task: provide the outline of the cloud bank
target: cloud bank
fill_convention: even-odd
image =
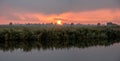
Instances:
[[[76,23],[80,23],[89,24],[87,23],[94,24],[99,22],[103,23],[111,21],[116,23],[120,24],[120,9],[119,5],[120,1],[118,0],[0,0],[0,24],[6,24],[10,22],[17,23],[52,23],[50,22],[55,23],[57,19],[56,18],[62,19],[64,23],[72,23],[70,22]]]

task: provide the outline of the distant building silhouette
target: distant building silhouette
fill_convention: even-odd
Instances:
[[[111,22],[109,22],[108,21],[107,26],[118,26],[118,25]]]

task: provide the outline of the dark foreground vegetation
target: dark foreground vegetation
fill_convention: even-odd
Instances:
[[[81,48],[85,48],[87,47],[100,45],[103,46],[108,46],[112,44],[120,42],[120,28],[119,26],[115,27],[99,26],[0,26],[0,50],[7,51],[12,51],[16,49],[23,49],[25,51],[31,51],[33,49],[58,49],[74,47]]]

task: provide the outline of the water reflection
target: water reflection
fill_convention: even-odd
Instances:
[[[100,39],[84,39],[80,40],[67,40],[61,41],[63,40],[59,41],[61,40],[57,41],[58,40],[54,41],[50,41],[48,40],[42,41],[28,41],[30,40],[22,41],[17,40],[19,41],[8,40],[10,41],[3,41],[5,42],[1,41],[0,44],[0,50],[5,51],[3,52],[8,51],[13,51],[17,49],[20,49],[26,52],[28,52],[34,49],[41,50],[41,49],[44,50],[48,50],[48,49],[52,50],[57,49],[63,49],[67,48],[68,49],[73,47],[78,48],[85,48],[93,46],[109,46],[115,43],[119,43],[120,42],[119,38],[117,41],[117,39],[111,40],[104,39],[106,40]]]
[[[76,48],[74,47],[69,49],[65,49],[49,50],[41,50],[39,51],[35,49],[30,51],[31,52],[24,52],[20,49],[15,50],[11,52],[9,51],[6,52],[0,51],[0,61],[120,61],[120,44],[116,43],[117,44],[111,45],[108,47],[100,46],[94,47],[84,48],[86,49]]]

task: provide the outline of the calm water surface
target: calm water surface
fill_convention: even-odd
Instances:
[[[74,47],[67,49],[68,48],[64,49],[60,49],[48,50],[50,49],[46,50],[41,50],[33,49],[33,50],[29,52],[25,52],[19,49],[16,50],[11,52],[9,51],[6,52],[0,51],[0,61],[120,61],[120,43],[116,43],[118,44],[114,44],[107,47],[103,46],[99,46],[86,48],[83,49],[79,48],[74,48]]]

